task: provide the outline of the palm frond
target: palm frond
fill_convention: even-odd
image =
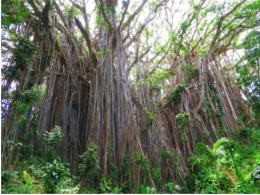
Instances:
[[[213,149],[217,149],[220,145],[225,144],[229,144],[227,145],[231,146],[231,142],[228,138],[224,137],[216,141],[214,145],[213,144]]]
[[[195,152],[198,152],[203,149],[207,147],[206,146],[204,143],[197,143],[195,150]]]
[[[217,157],[222,154],[223,156],[226,152],[225,147],[222,145],[218,147],[215,151],[215,157]]]

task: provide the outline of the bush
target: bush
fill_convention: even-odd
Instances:
[[[61,180],[65,177],[69,175],[69,169],[64,166],[69,165],[68,163],[63,163],[59,162],[60,160],[59,158],[58,160],[54,160],[53,163],[46,163],[46,167],[45,165],[42,169],[44,173],[42,177],[43,179],[44,186],[46,193],[56,193],[57,189],[57,185],[58,187],[61,183]]]
[[[62,130],[60,126],[56,126],[49,132],[45,131],[45,133],[43,135],[44,139],[47,143],[47,149],[46,147],[47,152],[46,153],[48,157],[48,159],[53,160],[57,158],[58,156],[57,152],[60,142],[62,139],[63,135]]]
[[[22,182],[18,181],[18,184],[14,184],[2,185],[1,192],[3,194],[41,194],[43,189],[42,186],[38,185],[24,185]]]
[[[4,184],[6,184],[12,180],[10,179],[16,178],[17,180],[18,176],[17,177],[18,172],[17,171],[13,171],[5,170],[3,171],[1,171],[1,182],[2,186]]]

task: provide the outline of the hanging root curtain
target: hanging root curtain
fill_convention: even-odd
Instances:
[[[193,22],[199,23],[195,16],[199,15],[206,1],[201,1],[196,10],[192,12],[182,28],[173,32],[174,36],[163,46],[163,55],[151,54],[151,47],[141,48],[141,35],[150,23],[160,14],[164,11],[164,7],[173,3],[165,0],[158,2],[150,11],[143,24],[138,28],[130,28],[146,4],[147,0],[141,2],[132,14],[126,14],[130,1],[126,1],[120,21],[115,11],[116,1],[96,1],[96,20],[101,22],[93,35],[89,28],[89,17],[86,13],[86,7],[73,2],[69,17],[61,10],[62,2],[48,0],[44,3],[38,1],[28,0],[24,6],[29,11],[22,24],[16,25],[14,32],[19,32],[22,39],[31,40],[36,51],[28,59],[29,66],[23,67],[17,67],[20,77],[18,82],[12,77],[5,78],[5,84],[2,88],[3,92],[9,93],[12,83],[16,83],[16,91],[4,119],[2,126],[2,163],[7,165],[10,159],[7,140],[26,140],[29,130],[37,132],[30,141],[36,148],[45,146],[40,137],[44,131],[49,131],[57,125],[61,127],[64,135],[59,150],[60,158],[69,162],[72,171],[76,172],[81,161],[79,155],[86,151],[86,142],[92,141],[99,146],[99,153],[101,172],[106,176],[110,174],[109,163],[113,163],[118,167],[121,183],[126,179],[119,169],[124,161],[123,155],[130,154],[131,159],[130,170],[130,182],[132,187],[137,186],[139,180],[140,170],[134,159],[137,151],[148,158],[149,165],[154,168],[161,165],[161,172],[164,180],[172,179],[175,183],[179,183],[181,178],[189,169],[187,159],[194,151],[197,142],[201,142],[211,145],[221,137],[231,137],[236,140],[237,132],[241,125],[236,122],[237,118],[241,118],[241,112],[249,114],[247,106],[241,96],[236,84],[224,66],[233,63],[227,52],[236,52],[230,41],[242,32],[253,27],[242,17],[238,18],[241,23],[227,32],[223,23],[229,21],[232,15],[245,1],[240,2],[216,22],[214,28],[208,30],[194,41],[194,36],[187,38],[186,34]],[[14,102],[21,101],[21,95],[32,87],[45,86],[43,98],[39,101],[33,103],[25,114],[27,120],[20,120],[20,115],[16,113],[16,107]],[[148,82],[148,75],[154,75],[159,67],[168,69],[168,84],[162,88],[158,89]],[[187,52],[182,53],[182,45],[185,39],[190,40]],[[169,157],[162,158],[164,150],[175,154]],[[9,63],[13,63],[15,68],[19,64],[14,57]],[[254,18],[258,15],[257,10],[251,15],[246,17]],[[81,13],[80,18],[75,14],[75,10]],[[155,65],[151,66],[155,59],[159,59]],[[207,32],[211,32],[210,41]],[[205,50],[203,54],[198,51]]]

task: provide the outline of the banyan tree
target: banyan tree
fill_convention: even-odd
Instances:
[[[11,154],[8,140],[34,144],[34,152],[47,145],[41,137],[44,132],[60,126],[64,135],[59,145],[59,155],[62,160],[69,162],[71,171],[76,173],[81,160],[79,156],[87,150],[86,144],[91,141],[99,147],[100,173],[108,177],[113,171],[111,163],[118,168],[117,176],[121,183],[130,182],[130,188],[135,189],[140,183],[140,168],[134,159],[137,152],[146,157],[151,168],[160,167],[161,180],[171,180],[180,184],[182,176],[190,169],[186,158],[193,154],[197,143],[202,142],[211,145],[222,136],[237,139],[237,132],[250,118],[250,110],[235,81],[234,65],[240,57],[239,42],[246,32],[259,27],[260,0],[227,1],[220,3],[209,0],[194,1],[154,0],[135,1],[99,0],[92,1],[80,0],[76,1],[54,0],[3,0],[2,5],[2,61],[4,61],[2,71],[2,128],[1,153],[3,165],[9,164]],[[127,153],[130,158],[130,176],[126,177],[122,172],[122,164]]]

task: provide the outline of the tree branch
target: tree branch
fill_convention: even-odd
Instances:
[[[58,5],[57,5],[55,1],[54,5],[55,3],[55,7],[61,19],[65,25],[66,28],[68,28],[68,24],[66,19]]]
[[[233,13],[239,6],[243,4],[246,0],[243,0],[234,7],[229,12],[222,16],[221,16],[219,21],[217,25],[217,28],[216,33],[211,43],[210,48],[213,48],[215,45],[217,39],[220,34],[223,30],[223,28],[221,31],[222,23],[226,17]]]
[[[40,10],[38,9],[33,0],[28,0],[28,1],[33,8],[35,12],[36,15],[40,18],[42,14]]]
[[[99,0],[101,4],[101,12],[105,20],[109,27],[109,30],[112,34],[113,29],[112,31],[112,26],[108,19],[104,9],[104,4],[103,0]]]
[[[127,0],[126,6],[122,17],[118,27],[117,30],[117,32],[120,28],[124,19],[126,13],[128,9],[130,3],[129,0]]]
[[[199,12],[201,8],[205,2],[205,0],[203,0],[199,7],[197,9],[193,14],[188,24],[183,27],[180,37],[180,41],[178,45],[178,50],[177,48],[176,56],[178,56],[180,51],[181,46],[183,39],[184,34],[185,34],[187,29],[191,24],[193,20],[194,20],[196,15],[198,15]]]
[[[71,0],[69,1],[76,7],[83,12],[83,8]]]
[[[75,17],[75,21],[77,25],[84,37],[87,43],[88,49],[89,49],[92,61],[96,67],[98,64],[98,60],[96,55],[92,48],[90,39],[89,34],[83,27],[79,20]]]
[[[135,17],[142,9],[147,2],[149,0],[144,0],[143,2],[132,15],[128,18],[127,22],[125,22],[122,26],[121,30],[123,31],[127,26],[129,26],[132,21]]]

